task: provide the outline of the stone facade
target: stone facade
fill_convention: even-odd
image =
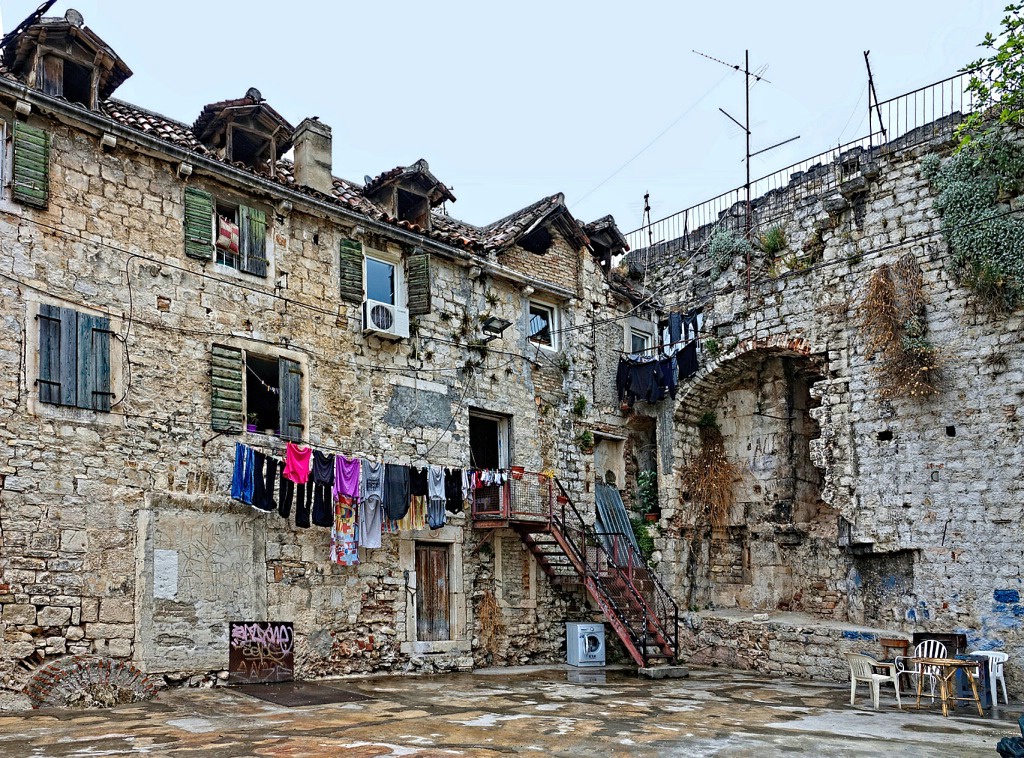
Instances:
[[[494,536],[472,528],[468,513],[456,514],[443,529],[385,533],[381,550],[362,550],[359,566],[345,567],[329,562],[329,529],[303,529],[229,499],[236,441],[281,454],[284,443],[272,433],[212,428],[211,354],[216,344],[265,361],[293,361],[300,370],[302,440],[316,447],[407,464],[470,467],[470,412],[494,413],[510,419],[509,461],[530,471],[555,473],[585,513],[593,512],[594,458],[577,444],[580,431],[616,423],[596,410],[594,378],[610,360],[595,343],[589,321],[630,307],[612,288],[581,228],[555,195],[559,223],[530,218],[551,235],[546,249],[523,249],[516,239],[488,248],[483,231],[435,212],[432,232],[387,214],[339,179],[328,198],[322,155],[331,130],[321,127],[296,156],[315,164],[272,176],[225,159],[220,147],[199,144],[185,126],[115,103],[86,110],[37,91],[9,72],[0,78],[0,119],[8,130],[25,123],[49,138],[47,204],[37,208],[16,200],[7,181],[0,199],[0,312],[9,340],[1,347],[0,428],[0,667],[4,686],[19,688],[28,669],[58,655],[93,652],[134,661],[141,669],[180,682],[227,666],[227,621],[269,619],[293,622],[298,676],[465,669],[481,663],[559,661],[564,655],[564,622],[592,616],[582,590],[554,588],[513,532]],[[111,410],[92,410],[43,402],[40,324],[52,306],[109,319]],[[413,318],[409,338],[392,340],[363,332],[360,305],[345,301],[340,242],[353,239],[406,265],[409,254],[430,253],[430,309]],[[267,224],[265,277],[185,255],[189,189],[205,190],[220,203],[263,209]],[[448,546],[452,639],[427,643],[417,639],[414,597],[417,544]],[[552,304],[558,313],[556,350],[528,341],[530,297]],[[497,654],[482,649],[477,607],[487,593],[498,597],[504,623]],[[510,322],[500,338],[484,344],[480,325],[492,315]],[[260,107],[258,94],[205,109]],[[411,169],[416,182],[431,178],[423,161]],[[9,149],[2,158],[5,178],[14,170]],[[570,410],[581,395],[585,411]]]
[[[671,425],[671,465],[661,467],[661,499],[667,504],[658,545],[661,574],[685,607],[713,617],[717,608],[750,613],[803,612],[815,626],[848,622],[900,633],[953,632],[966,634],[969,649],[1005,649],[1013,662],[1024,659],[1020,618],[1021,420],[1019,381],[1024,371],[1020,311],[999,318],[988,314],[954,278],[931,186],[922,173],[922,157],[932,153],[949,157],[949,124],[936,124],[889,145],[851,152],[793,177],[790,184],[752,203],[754,238],[777,224],[785,234],[785,248],[771,256],[755,248],[749,298],[742,255],[716,275],[709,242],[716,228],[744,229],[744,207],[740,204],[688,237],[629,254],[631,267],[653,273],[653,287],[683,311],[700,308],[704,315],[702,370],[682,386]],[[875,359],[867,353],[858,313],[871,272],[909,255],[921,266],[928,334],[940,357],[940,390],[935,396],[880,398]],[[708,650],[734,650],[720,660],[778,672],[843,678],[841,632],[791,629],[767,636],[765,625],[740,624],[732,617],[683,629],[695,662],[710,660]],[[715,414],[729,461],[736,467],[731,508],[718,526],[697,517],[682,477],[700,446],[698,427],[703,414]],[[788,647],[786,656],[753,659],[743,651],[748,644],[767,648]],[[1012,690],[1024,686],[1019,667],[1011,664],[1007,674]],[[881,654],[876,644],[858,647]]]

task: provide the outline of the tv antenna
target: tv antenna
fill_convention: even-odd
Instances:
[[[751,181],[751,158],[799,139],[799,135],[787,139],[755,152],[751,152],[750,97],[750,91],[753,84],[762,81],[772,83],[763,76],[766,66],[755,72],[750,71],[749,50],[745,50],[744,64],[742,68],[738,65],[732,64],[696,50],[691,50],[696,54],[737,71],[743,71],[745,78],[745,118],[743,124],[723,109],[719,108],[720,112],[745,132],[745,158],[746,180],[744,185],[745,193],[745,234],[749,238],[752,226]],[[748,251],[747,258],[747,294],[749,299],[751,268],[750,255]]]

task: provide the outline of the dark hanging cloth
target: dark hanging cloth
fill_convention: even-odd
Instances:
[[[623,355],[619,360],[616,376],[616,386],[617,396],[620,403],[627,400],[627,394],[629,387],[629,379],[632,362]]]
[[[656,360],[650,359],[637,362],[634,362],[630,370],[629,391],[638,399],[652,403],[656,403],[662,399],[659,364]]]
[[[676,397],[678,381],[677,374],[677,364],[674,356],[668,356],[658,360],[661,385],[673,399]]]
[[[274,509],[273,496],[273,478],[264,472],[269,472],[268,465],[273,467],[273,476],[276,476],[276,461],[262,453],[254,450],[253,487],[252,505],[256,508],[263,511],[270,511]]]
[[[696,374],[699,368],[697,357],[697,342],[694,340],[685,345],[676,355],[678,370],[678,376],[680,380],[684,380]]]
[[[280,492],[278,506],[278,512],[281,517],[286,520],[290,517],[292,504],[294,498],[295,484],[289,479],[284,476],[284,468],[282,465],[280,479]]]
[[[312,499],[314,486],[312,482],[296,485],[296,499],[295,526],[302,528],[309,528],[311,525],[311,515]]]
[[[428,472],[427,468],[411,467],[409,470],[409,486],[411,497],[427,497],[429,493],[429,485]]]
[[[410,484],[409,467],[398,464],[385,464],[385,492],[384,505],[386,517],[394,521],[398,521],[406,515],[410,506]]]
[[[453,513],[461,512],[464,508],[462,484],[462,470],[449,468],[445,470],[445,482],[444,482],[446,502],[446,509]]]
[[[274,498],[274,490],[278,477],[279,459],[270,456],[266,457],[265,471],[263,479],[263,485],[260,497],[254,500],[254,505],[259,509],[266,512],[271,512],[278,508],[278,505]]]
[[[312,523],[317,526],[332,527],[334,522],[332,491],[335,477],[335,459],[334,455],[323,453],[315,449],[313,452],[311,485],[313,492]]]
[[[674,344],[680,342],[682,338],[683,322],[683,315],[680,313],[674,312],[669,314],[668,321],[670,343]]]

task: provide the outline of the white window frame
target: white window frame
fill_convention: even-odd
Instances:
[[[405,308],[407,299],[405,276],[402,256],[396,254],[369,248],[364,248],[362,277],[363,281],[363,301],[368,300],[368,289],[367,260],[370,259],[393,266],[394,270],[394,298],[395,302],[390,304],[397,308]]]
[[[555,352],[560,351],[560,339],[561,317],[560,311],[556,303],[534,299],[529,299],[527,307],[526,333],[528,342],[532,345],[548,351]],[[550,314],[549,327],[551,338],[550,345],[534,340],[530,333],[532,316],[531,309],[536,308],[545,310]]]
[[[629,327],[629,339],[628,352],[632,354],[637,353],[644,354],[649,353],[653,346],[654,335],[639,328]],[[644,344],[641,350],[636,350],[633,343],[635,338],[641,338]]]

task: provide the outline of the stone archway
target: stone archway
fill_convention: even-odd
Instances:
[[[732,607],[759,611],[792,610],[845,619],[846,611],[843,582],[847,558],[838,543],[838,515],[823,499],[824,476],[810,453],[821,431],[811,412],[817,404],[810,387],[825,376],[825,359],[802,338],[780,337],[740,342],[733,350],[711,362],[681,391],[675,418],[680,440],[675,473],[680,492],[676,520],[682,542],[681,582],[686,588],[686,605],[693,607]],[[705,523],[682,485],[684,468],[700,448],[698,425],[712,416],[720,428],[726,456],[734,468],[730,508],[721,524]]]

